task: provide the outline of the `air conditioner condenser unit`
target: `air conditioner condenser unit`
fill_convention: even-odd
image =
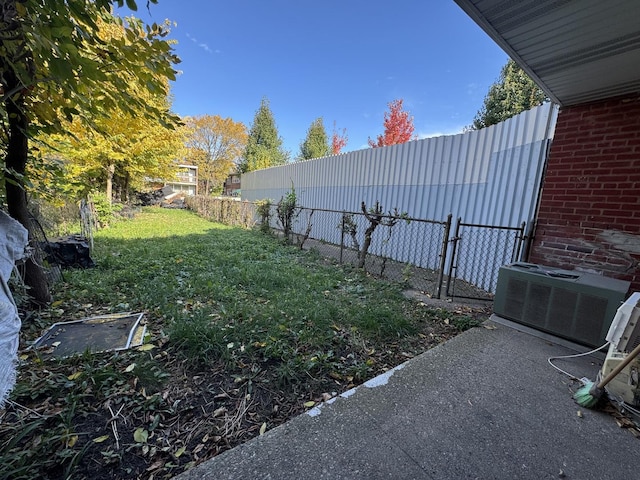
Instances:
[[[587,346],[596,347],[604,344],[606,335],[618,308],[623,301],[630,286],[629,282],[578,271],[566,270],[541,265],[519,262],[500,267],[494,302],[494,311],[496,315]]]

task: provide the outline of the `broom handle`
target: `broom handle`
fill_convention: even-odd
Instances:
[[[601,389],[605,386],[627,366],[632,361],[640,354],[640,344],[635,347],[629,355],[623,360],[602,380],[597,384],[597,388]]]

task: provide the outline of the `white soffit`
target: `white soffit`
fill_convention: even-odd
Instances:
[[[455,0],[458,5],[532,77],[553,101],[562,105],[572,105],[600,100],[620,95],[640,92],[640,0]]]

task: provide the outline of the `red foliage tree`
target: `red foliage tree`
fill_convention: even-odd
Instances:
[[[389,108],[389,112],[385,112],[384,117],[384,134],[378,136],[376,141],[369,138],[368,143],[372,148],[405,143],[409,141],[413,138],[414,127],[413,122],[413,117],[410,117],[408,112],[403,111],[403,100],[399,99],[393,101],[388,104]]]
[[[348,139],[346,132],[346,128],[343,128],[341,132],[337,130],[336,126],[336,122],[334,121],[333,131],[331,141],[332,154],[336,155],[340,154],[342,149],[346,146]]]

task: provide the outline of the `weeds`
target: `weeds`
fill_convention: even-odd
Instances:
[[[458,312],[442,309],[437,309],[432,312],[433,317],[443,322],[447,325],[450,325],[458,330],[462,332],[475,327],[480,326],[483,320],[464,312]]]
[[[284,237],[286,241],[291,242],[291,237],[293,222],[299,213],[299,209],[297,207],[297,198],[293,184],[292,182],[291,190],[284,195],[276,207],[276,214],[279,222],[283,230]]]
[[[56,288],[54,307],[40,313],[35,326],[118,311],[145,310],[150,333],[149,351],[89,354],[58,361],[42,361],[34,352],[22,358],[18,382],[0,427],[0,478],[169,478],[188,467],[247,440],[303,411],[307,402],[321,401],[333,392],[344,391],[453,336],[472,323],[466,316],[431,310],[403,298],[400,286],[373,279],[359,269],[339,268],[317,256],[253,231],[223,226],[202,219],[187,211],[146,208],[137,220],[120,222],[96,234],[94,257],[98,266],[91,270],[72,270]],[[34,339],[39,331],[22,332]]]
[[[271,219],[272,215],[271,208],[272,207],[271,200],[267,199],[264,199],[256,202],[256,211],[260,219],[260,231],[267,234],[271,233]]]

